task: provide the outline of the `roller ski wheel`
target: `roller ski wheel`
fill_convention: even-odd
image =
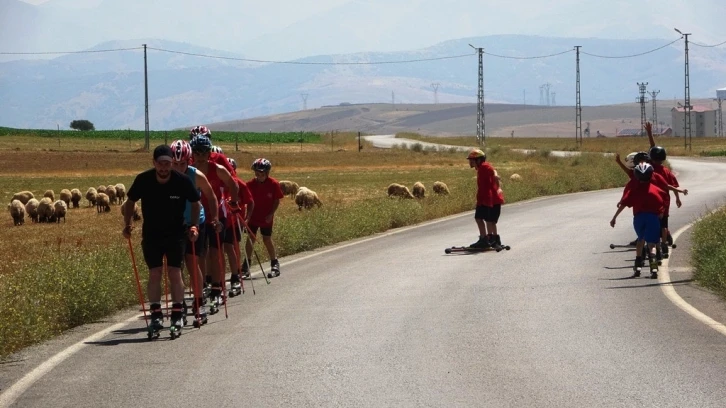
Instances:
[[[201,315],[203,316],[197,316],[193,322],[193,327],[195,328],[199,328],[203,325],[207,324],[208,323],[208,319],[206,315]]]
[[[219,306],[215,304],[210,304],[209,307],[209,314],[212,315],[213,315],[219,312],[220,310]]]
[[[160,319],[152,319],[150,323],[149,322],[148,330],[147,334],[148,340],[154,340],[159,338],[161,332],[164,328],[162,323]]]
[[[181,336],[182,333],[183,323],[180,321],[175,324],[171,325],[169,329],[171,341]]]

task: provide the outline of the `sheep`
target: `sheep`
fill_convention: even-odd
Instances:
[[[82,197],[81,194],[80,190],[76,188],[75,188],[71,190],[71,201],[73,205],[73,208],[79,208],[79,203]]]
[[[98,196],[98,193],[96,189],[92,187],[90,187],[87,191],[85,196],[89,203],[89,207],[96,205],[96,201]]]
[[[37,199],[33,198],[29,200],[25,206],[25,210],[28,215],[31,219],[32,222],[38,222],[38,208],[39,202]]]
[[[48,197],[43,197],[39,202],[37,210],[38,216],[38,222],[47,222],[54,220],[53,213],[54,215],[53,205],[53,201]]]
[[[10,201],[19,200],[23,205],[27,204],[29,200],[34,198],[34,194],[32,192],[28,191],[20,191],[22,192],[15,193]]]
[[[132,217],[133,221],[136,221],[141,220],[141,210],[139,205],[137,201],[134,204],[134,209]],[[120,209],[121,211],[121,215],[124,216],[124,214],[125,200],[121,205]]]
[[[62,189],[59,195],[61,200],[65,202],[67,207],[70,206],[71,198],[72,198],[71,191],[67,189]]]
[[[124,184],[119,183],[114,186],[116,191],[116,197],[119,203],[121,203],[125,200],[126,196],[126,189]]]
[[[106,187],[105,191],[104,191],[109,198],[109,203],[111,204],[115,204],[116,202],[116,191],[115,186],[111,185],[110,185]]]
[[[279,182],[282,191],[285,196],[289,195],[292,197],[296,195],[299,190],[299,186],[297,183],[290,181],[287,180],[283,180]]]
[[[416,182],[413,186],[413,196],[420,199],[421,198],[425,198],[426,189],[422,182]]]
[[[515,173],[510,176],[510,180],[515,181],[521,181],[522,179],[522,178],[519,174]]]
[[[316,192],[313,191],[306,187],[300,187],[297,192],[295,196],[295,201],[298,206],[299,211],[302,211],[303,207],[306,209],[309,209],[316,205],[319,207],[323,205],[319,198]]]
[[[103,185],[101,185],[97,187],[97,192],[100,193],[105,193],[106,191],[107,186]]]
[[[20,200],[13,200],[8,206],[9,211],[13,220],[14,226],[21,226],[24,222],[26,212],[24,206]]]
[[[96,203],[97,211],[98,213],[105,212],[109,212],[111,211],[110,206],[110,199],[108,195],[104,193],[99,193],[97,197]]]
[[[387,191],[389,197],[397,197],[402,198],[413,199],[414,197],[406,186],[397,183],[393,183],[388,186]]]
[[[65,224],[65,219],[68,207],[65,201],[61,200],[58,200],[53,203],[54,213],[53,211],[54,218],[59,224],[62,217]]]
[[[433,192],[438,195],[449,195],[450,193],[448,187],[445,183],[439,181],[435,181],[433,185]]]
[[[50,198],[51,202],[55,200],[55,194],[53,190],[46,190],[44,194],[44,197]]]

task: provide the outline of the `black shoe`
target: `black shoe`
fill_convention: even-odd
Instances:
[[[483,237],[478,240],[478,241],[474,243],[469,246],[470,248],[479,249],[486,249],[491,248],[491,246],[487,238]]]
[[[232,274],[230,280],[230,282],[231,284],[240,283],[240,275],[238,274]]]
[[[274,278],[280,276],[280,266],[278,261],[276,260],[275,260],[271,262],[271,272]]]

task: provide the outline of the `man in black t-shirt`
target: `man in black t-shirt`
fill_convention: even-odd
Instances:
[[[172,156],[171,147],[161,144],[153,151],[153,168],[137,175],[127,194],[128,199],[125,203],[123,236],[128,239],[133,229],[131,217],[136,200],[141,200],[141,208],[143,217],[142,234],[142,248],[145,261],[149,269],[149,278],[147,292],[151,313],[151,330],[157,331],[162,329],[163,315],[161,311],[161,282],[163,270],[163,257],[166,255],[168,274],[171,285],[172,307],[171,324],[180,330],[183,325],[183,303],[184,289],[181,272],[182,262],[185,250],[184,243],[187,235],[191,242],[197,241],[198,233],[198,222],[201,205],[199,193],[190,179],[185,175],[171,169]],[[191,202],[191,227],[186,231],[184,214],[187,201]]]

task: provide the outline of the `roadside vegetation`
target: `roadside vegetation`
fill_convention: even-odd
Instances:
[[[722,298],[726,299],[726,206],[697,222],[693,228],[691,258],[694,269],[694,279],[703,286],[719,294]]]

